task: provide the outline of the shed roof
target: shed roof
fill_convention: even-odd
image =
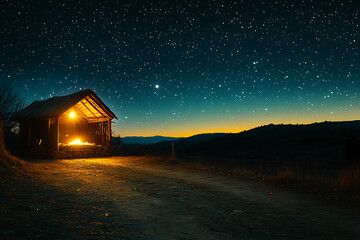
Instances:
[[[79,105],[80,103],[85,106],[83,101],[85,101],[94,109],[102,115],[106,115],[106,117],[114,118],[118,119],[115,115],[101,100],[92,90],[88,89],[64,96],[57,96],[41,101],[35,101],[31,104],[22,110],[16,113],[13,117],[14,119],[21,120],[32,119],[44,117],[49,117],[51,118],[60,116],[68,110],[76,105]]]

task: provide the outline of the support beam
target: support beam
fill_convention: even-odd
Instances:
[[[47,147],[51,148],[52,135],[51,122],[52,122],[51,118],[48,118],[48,122],[47,133],[47,139],[46,141]]]
[[[110,110],[106,108],[105,104],[102,102],[101,101],[101,100],[97,98],[92,95],[88,95],[88,97],[96,103],[104,112],[106,114],[110,117],[116,117]],[[102,107],[103,106],[105,107]]]
[[[98,108],[96,107],[95,107],[86,97],[85,99],[90,105],[96,109]],[[98,110],[98,111],[104,118],[108,117],[106,116],[102,113],[100,113],[102,112]],[[90,95],[89,97],[96,103],[92,97]],[[100,105],[99,108],[101,108]]]
[[[108,118],[98,118],[96,119],[92,118],[88,118],[87,122],[88,120],[88,123],[92,123],[103,122],[108,120]]]
[[[82,117],[82,118],[86,120],[87,118],[87,116],[75,105],[74,104],[73,108],[78,115]]]
[[[108,122],[108,145],[110,148],[112,144],[111,131],[111,120],[109,117]]]
[[[59,119],[57,118],[55,118],[55,138],[56,138],[54,142],[56,144],[56,148],[55,148],[58,152],[59,148]]]
[[[90,110],[91,109],[87,107],[85,103],[81,100],[80,102],[84,105],[84,106],[94,117],[98,119],[98,117]],[[92,104],[89,102],[88,100],[89,104]]]

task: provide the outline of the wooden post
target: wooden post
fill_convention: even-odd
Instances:
[[[103,145],[104,146],[106,142],[104,142],[104,122],[101,122],[99,123],[100,125],[99,133],[100,145]]]
[[[55,119],[55,139],[54,143],[56,144],[56,148],[55,148],[58,152],[59,148],[59,120],[57,116]]]
[[[48,122],[47,133],[47,138],[45,143],[47,144],[47,147],[51,148],[51,118],[48,118]]]
[[[108,122],[108,146],[110,147],[112,144],[111,129],[111,120],[109,117]]]

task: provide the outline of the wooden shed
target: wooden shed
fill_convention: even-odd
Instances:
[[[20,136],[23,146],[28,148],[40,146],[49,150],[67,154],[58,154],[59,157],[72,157],[71,153],[76,152],[76,157],[86,157],[91,152],[99,152],[98,150],[110,149],[112,141],[111,130],[111,122],[113,118],[117,119],[115,115],[101,100],[92,90],[88,89],[64,96],[55,97],[42,101],[36,101],[14,115],[14,119],[18,121],[20,125]],[[82,152],[87,154],[80,154]]]

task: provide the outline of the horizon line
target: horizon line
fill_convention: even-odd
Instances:
[[[119,136],[115,135],[111,137],[118,137],[122,138],[129,137],[144,137],[142,138],[149,137],[154,137],[173,138],[187,138],[198,135],[207,134],[235,134],[261,127],[263,127],[271,125],[309,125],[319,123],[323,123],[330,122],[334,123],[339,122],[348,122],[359,121],[359,119],[355,119],[351,120],[343,120],[327,121],[329,120],[311,122],[309,123],[270,123],[262,125],[258,125],[254,127],[247,128],[236,132],[232,131],[226,132],[227,131],[215,132],[203,132],[192,134],[185,136],[173,136],[154,134],[156,135],[127,135],[122,137],[121,135]]]

